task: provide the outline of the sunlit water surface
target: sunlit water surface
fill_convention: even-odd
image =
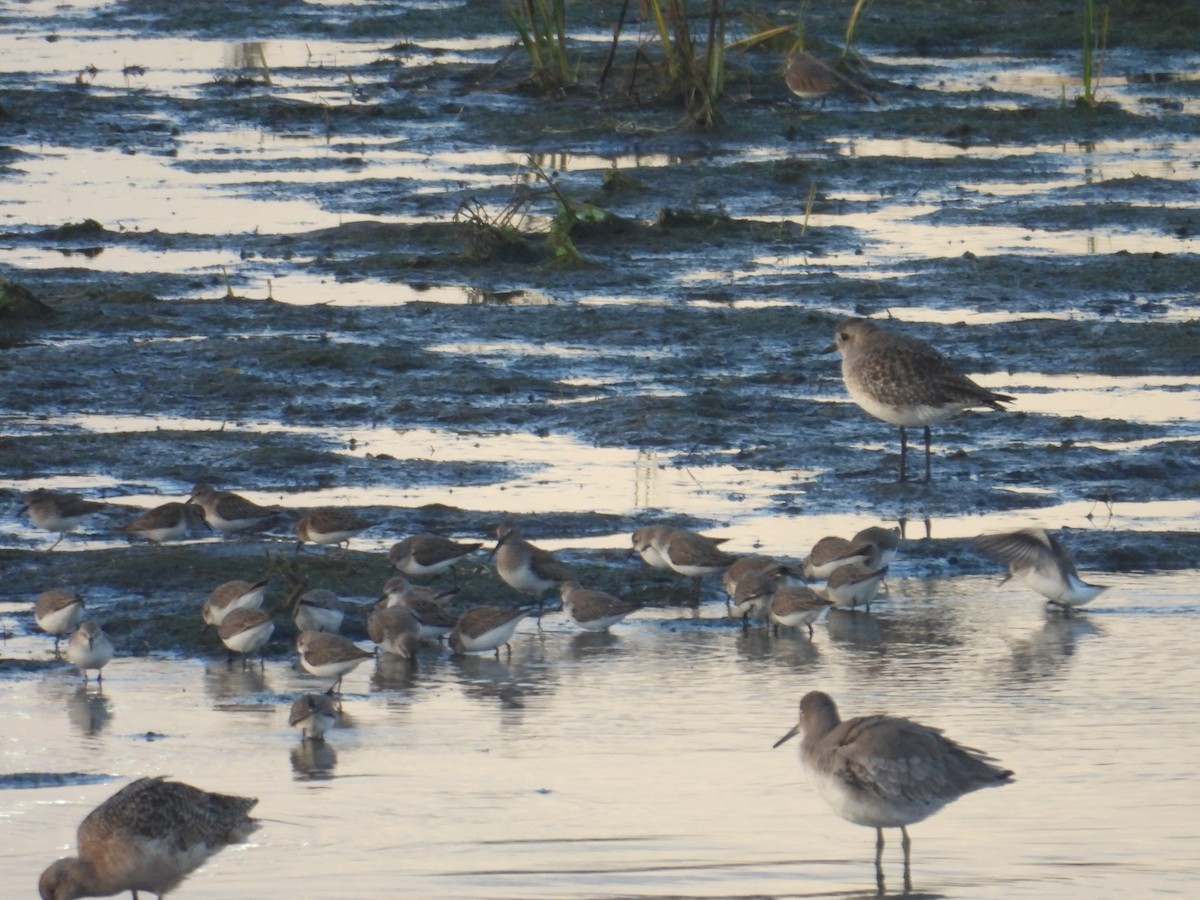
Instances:
[[[251,845],[223,852],[185,884],[178,896],[510,898],[823,896],[874,892],[873,833],[838,819],[803,779],[794,744],[770,747],[795,721],[798,698],[812,688],[831,692],[847,716],[887,710],[942,727],[950,736],[989,751],[1018,774],[1014,785],[970,795],[913,829],[913,885],[924,897],[1090,897],[1191,893],[1199,877],[1195,734],[1200,726],[1196,571],[1154,577],[1110,576],[1111,589],[1076,619],[1045,614],[1039,599],[1021,587],[975,576],[930,581],[896,580],[870,615],[846,613],[818,625],[815,639],[742,630],[715,606],[642,612],[607,637],[579,635],[553,614],[540,634],[529,621],[514,639],[511,659],[452,658],[431,649],[417,673],[371,661],[345,679],[346,727],[331,732],[325,746],[303,746],[287,726],[287,707],[295,694],[328,686],[282,661],[246,673],[214,651],[209,660],[122,656],[108,666],[102,696],[67,669],[7,676],[0,697],[0,774],[67,773],[108,776],[107,781],[0,790],[1,863],[14,896],[31,894],[40,869],[74,846],[74,830],[85,813],[135,776],[163,773],[212,789],[257,796],[263,825]],[[44,635],[24,635],[28,605],[7,604],[0,619],[18,634],[3,647],[6,657],[45,657],[51,650]],[[889,891],[902,887],[898,835],[884,853]]]

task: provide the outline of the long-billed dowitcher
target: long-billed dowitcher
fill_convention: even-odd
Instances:
[[[207,792],[183,783],[167,781],[162,777],[141,778],[120,790],[86,815],[77,832],[77,856],[60,859],[43,871],[38,884],[42,900],[73,900],[81,897],[114,895],[128,890],[136,900],[139,891],[147,891],[161,897],[171,891],[208,858],[227,845],[245,840],[259,825],[249,814],[257,799]]]
[[[812,690],[800,700],[800,722],[774,744],[776,748],[802,731],[800,761],[818,792],[842,819],[877,830],[876,857],[877,886],[883,891],[882,853],[884,847],[883,828],[901,828],[906,892],[911,890],[910,859],[911,843],[906,826],[920,822],[963,795],[982,788],[1004,785],[1012,780],[1013,772],[993,764],[995,760],[979,751],[961,745],[943,735],[941,731],[904,718],[877,715],[841,720],[834,700],[826,693]]]

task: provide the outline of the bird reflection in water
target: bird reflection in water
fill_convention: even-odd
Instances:
[[[112,717],[112,707],[99,686],[92,688],[85,684],[81,684],[73,692],[68,700],[68,714],[71,724],[86,736],[96,736],[107,726]]]
[[[337,763],[337,753],[327,740],[316,741],[311,740],[292,745],[290,756],[293,774],[295,780],[324,780],[331,779]]]
[[[1028,637],[1011,641],[1009,647],[1011,655],[1011,676],[1021,682],[1034,682],[1061,675],[1067,662],[1075,653],[1078,641],[1082,638],[1102,634],[1102,629],[1086,618],[1055,615],[1048,616],[1042,626]]]

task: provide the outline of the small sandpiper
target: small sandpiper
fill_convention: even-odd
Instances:
[[[228,661],[232,663],[233,653],[240,653],[243,658],[243,668],[245,668],[250,654],[263,649],[273,633],[275,627],[271,616],[266,612],[257,608],[240,607],[227,612],[218,628],[219,637],[229,652]],[[260,660],[260,665],[265,665],[265,658]]]
[[[882,552],[869,541],[858,542],[846,540],[836,536],[827,536],[818,540],[803,563],[804,575],[809,578],[827,578],[835,570],[843,566],[856,564],[871,568],[879,568],[878,561]]]
[[[861,530],[851,538],[850,543],[856,547],[871,543],[877,550],[877,555],[872,558],[876,567],[888,566],[896,557],[902,536],[901,529],[897,527],[887,528],[880,526],[870,526]]]
[[[114,646],[99,624],[94,621],[85,621],[72,633],[67,643],[65,654],[68,661],[81,670],[85,683],[88,679],[87,671],[93,669],[97,671],[97,684],[102,682],[102,668],[114,657]]]
[[[439,592],[427,586],[413,585],[402,575],[391,577],[384,585],[381,599],[388,607],[403,606],[419,624],[419,640],[435,642],[448,635],[457,620],[457,615],[445,605],[445,599],[457,592],[452,590]]]
[[[519,527],[511,521],[505,521],[496,527],[497,544],[494,550],[497,571],[502,580],[517,591],[530,597],[538,602],[540,619],[544,593],[571,577],[569,569],[550,552],[534,545],[522,537]]]
[[[194,504],[172,501],[148,510],[120,528],[121,532],[133,537],[141,537],[157,544],[186,539],[199,529],[209,529],[202,510]]]
[[[925,482],[930,481],[931,434],[930,425],[941,423],[968,409],[977,408],[1006,409],[1002,404],[1013,402],[1016,398],[983,388],[958,370],[945,356],[923,341],[883,329],[871,320],[850,317],[837,326],[834,345],[827,349],[841,351],[843,379],[853,401],[870,415],[899,427],[901,440],[900,481],[906,481],[907,426],[923,426],[925,446]]]
[[[344,620],[345,614],[341,601],[333,591],[322,588],[307,590],[298,598],[293,615],[298,632],[313,631],[338,633]]]
[[[724,552],[712,538],[684,529],[674,529],[666,535],[658,538],[654,543],[655,548],[672,571],[693,579],[693,594],[698,598],[703,576],[720,573],[737,561],[738,557]]]
[[[294,529],[298,538],[297,550],[302,549],[305,543],[313,543],[324,546],[343,545],[341,557],[348,552],[350,540],[362,532],[379,524],[379,521],[365,519],[353,511],[336,508],[321,508],[308,513],[300,518]]]
[[[814,633],[813,625],[833,605],[833,601],[823,597],[807,586],[800,585],[780,584],[772,595],[768,608],[768,616],[777,635],[780,627],[806,627],[810,640]]]
[[[800,761],[818,792],[842,819],[877,830],[876,861],[877,888],[883,893],[882,851],[884,847],[883,828],[901,828],[903,850],[905,893],[911,892],[910,855],[911,843],[906,826],[924,820],[963,795],[979,789],[1004,785],[1012,780],[1013,772],[993,764],[995,760],[979,751],[961,745],[944,736],[941,731],[904,718],[881,715],[842,720],[830,695],[814,690],[801,698],[799,723],[773,745],[778,747],[802,731]]]
[[[44,488],[38,488],[24,495],[22,502],[22,509],[27,511],[34,524],[41,529],[58,534],[58,539],[47,549],[52,550],[64,539],[66,534],[78,528],[85,518],[102,509],[107,505],[101,502],[86,500],[75,494],[55,492]]]
[[[59,588],[53,588],[42,592],[35,601],[34,612],[35,622],[41,630],[54,635],[55,641],[55,657],[59,655],[59,643],[63,635],[72,632],[81,620],[84,612],[84,599],[78,592]]]
[[[68,900],[89,896],[108,896],[129,891],[136,898],[139,890],[154,893],[160,898],[177,887],[195,869],[226,845],[242,841],[259,826],[257,821],[248,816],[257,799],[210,793],[182,783],[157,777],[137,779],[86,815],[77,832],[78,856],[60,859],[45,870],[38,881],[41,900]]]
[[[837,568],[829,575],[825,589],[825,596],[838,607],[853,609],[862,604],[869,613],[871,601],[875,598],[888,571],[887,567],[876,569],[858,564],[852,564]]]
[[[301,730],[302,743],[309,739],[316,741],[322,741],[326,732],[336,724],[338,713],[336,703],[330,693],[306,693],[296,699],[291,706],[289,714],[289,726]]]
[[[1009,573],[1005,579],[1016,577],[1046,598],[1049,604],[1059,607],[1069,614],[1074,608],[1088,603],[1108,588],[1084,582],[1080,577],[1071,554],[1059,540],[1040,528],[1028,528],[1008,533],[981,536],[975,539],[974,544],[986,554],[1009,565]]]
[[[377,602],[369,613],[367,621],[367,634],[382,652],[408,659],[415,659],[418,651],[421,638],[421,625],[406,605],[399,604],[389,606],[386,598]]]
[[[533,607],[514,608],[510,607],[482,606],[469,609],[460,616],[449,636],[450,647],[455,654],[493,650],[499,660],[499,647],[505,647],[511,656],[510,641],[522,619],[540,610]]]
[[[585,630],[595,632],[608,631],[610,627],[642,608],[642,604],[621,599],[605,592],[583,588],[576,581],[564,581],[561,586],[561,593],[564,608],[578,625]]]
[[[330,690],[336,691],[340,687],[343,677],[364,661],[373,657],[371,652],[363,650],[345,637],[324,632],[304,631],[297,636],[296,647],[300,654],[302,666],[310,673],[323,678],[332,677],[337,678]]]
[[[456,564],[481,547],[482,543],[459,542],[433,534],[417,534],[405,538],[392,546],[388,554],[389,563],[400,572],[411,577],[420,578],[432,577],[449,571],[452,575],[456,574]]]
[[[269,579],[264,578],[253,582],[242,580],[233,580],[224,582],[213,589],[202,606],[201,614],[204,623],[220,627],[227,615],[236,609],[257,609],[261,608]]]
[[[197,505],[203,510],[206,522],[212,529],[228,534],[260,529],[264,527],[278,516],[278,510],[261,506],[235,493],[227,491],[219,491],[204,482],[194,485],[188,501]]]

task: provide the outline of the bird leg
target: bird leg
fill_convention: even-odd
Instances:
[[[906,481],[906,464],[907,442],[907,435],[905,426],[900,425],[900,476],[899,481],[902,483]]]
[[[927,424],[924,428],[925,456],[925,473],[924,482],[928,484],[931,480],[931,465],[930,461],[931,451],[931,432],[930,428]]]
[[[904,881],[904,891],[906,894],[911,893],[912,887],[910,863],[911,840],[905,826],[901,826],[903,854],[904,856],[904,869],[903,873]]]
[[[886,891],[884,875],[882,857],[885,844],[882,828],[877,828],[876,856],[875,861],[877,892],[881,895]]]

